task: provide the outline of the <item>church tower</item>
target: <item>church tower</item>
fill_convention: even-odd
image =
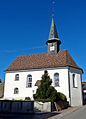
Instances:
[[[52,21],[50,30],[49,37],[48,41],[46,43],[48,46],[48,55],[56,55],[59,51],[59,46],[61,43],[61,42],[58,38],[58,36],[55,23],[54,18],[54,13],[52,16]]]

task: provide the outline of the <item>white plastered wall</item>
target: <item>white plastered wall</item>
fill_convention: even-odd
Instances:
[[[83,104],[82,95],[82,84],[81,86],[82,72],[79,70],[74,68],[70,68],[69,72],[70,78],[70,95],[71,99],[70,103],[71,101],[71,106],[81,106]],[[77,82],[77,87],[73,87],[73,79],[72,75],[75,74],[75,78]]]
[[[35,84],[37,80],[41,80],[42,75],[44,74],[44,70],[47,70],[50,76],[50,77],[52,80],[53,81],[52,84],[54,87],[54,73],[59,73],[59,81],[60,79],[59,83],[60,85],[59,87],[55,87],[58,92],[61,92],[66,95],[68,102],[69,100],[69,93],[68,78],[68,69],[66,68],[61,68],[55,69],[57,68],[53,68],[51,69],[32,70],[24,71],[10,72],[6,73],[5,80],[5,86],[4,95],[4,99],[25,99],[25,97],[29,97],[27,96],[31,97],[32,100],[33,98],[33,89],[35,94],[37,87],[36,85],[35,87]],[[32,75],[32,88],[26,88],[26,85],[27,75],[30,74]],[[14,88],[17,88],[15,87],[19,88],[19,94],[14,94]],[[15,75],[18,74],[19,74],[19,81],[15,81]]]

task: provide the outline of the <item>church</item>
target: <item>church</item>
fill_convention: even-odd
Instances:
[[[58,92],[61,92],[66,95],[67,99],[67,101],[69,101],[70,106],[80,106],[83,104],[82,95],[82,86],[81,84],[83,71],[75,62],[72,57],[67,50],[60,50],[60,46],[61,42],[58,37],[58,36],[54,19],[54,15],[52,15],[52,21],[49,35],[49,39],[46,41],[47,49],[47,53],[31,54],[33,55],[20,56],[16,58],[13,62],[5,71],[5,84],[4,95],[4,99],[25,99],[25,97],[30,97],[33,101],[33,94],[37,93],[36,92],[36,90],[40,84],[40,82],[41,78],[44,73],[45,70],[47,70],[51,79],[52,79],[52,84]]]

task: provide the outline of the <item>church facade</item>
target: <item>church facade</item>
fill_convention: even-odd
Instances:
[[[48,41],[46,42],[48,49],[48,53],[43,53],[30,55],[22,56],[17,57],[13,63],[4,71],[6,72],[5,79],[5,84],[4,95],[4,99],[25,99],[25,97],[30,97],[33,101],[33,94],[35,94],[38,87],[39,84],[40,86],[40,82],[42,75],[43,75],[45,70],[47,70],[52,80],[52,84],[58,92],[61,92],[66,95],[68,101],[71,106],[79,106],[83,104],[82,97],[82,87],[81,83],[83,71],[75,62],[72,57],[67,50],[60,50],[60,46],[61,42],[58,37],[58,36],[54,20],[54,16],[52,16],[52,20],[50,32]]]

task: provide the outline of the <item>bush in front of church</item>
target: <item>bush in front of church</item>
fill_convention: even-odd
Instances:
[[[30,101],[31,100],[30,97],[25,97],[25,101]]]
[[[66,96],[62,93],[61,92],[57,92],[57,96],[59,100],[63,101],[67,101],[67,100]]]
[[[56,89],[52,86],[51,87],[52,80],[50,78],[50,76],[49,76],[47,71],[44,71],[44,74],[42,76],[41,83],[38,88],[36,92],[37,93],[33,95],[33,96],[35,100],[44,102],[51,101],[55,101],[62,100],[62,101],[66,100],[66,96],[65,95],[61,93],[57,93]]]

